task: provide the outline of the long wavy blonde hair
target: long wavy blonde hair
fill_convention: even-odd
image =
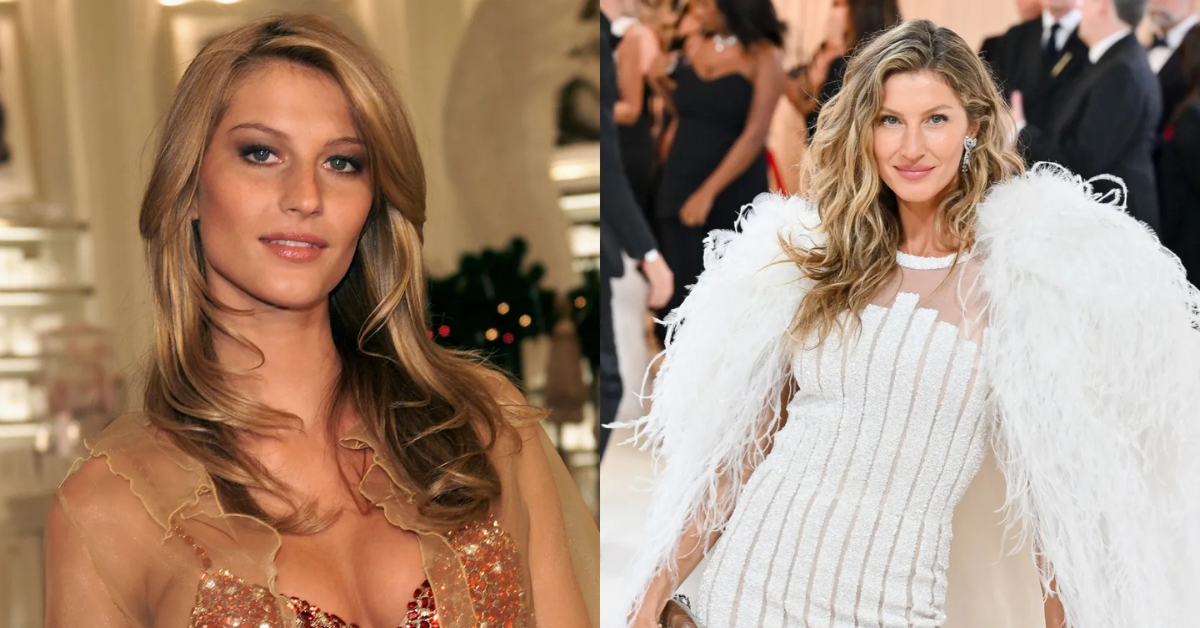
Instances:
[[[936,210],[935,227],[944,242],[957,242],[959,256],[975,245],[976,208],[992,185],[1024,172],[1024,164],[1014,148],[1012,119],[988,69],[960,36],[927,20],[910,20],[884,32],[860,47],[849,62],[841,91],[824,106],[802,168],[809,199],[818,209],[821,219],[819,230],[828,236],[824,245],[809,249],[784,246],[791,260],[815,283],[798,310],[792,331],[797,338],[823,340],[835,329],[843,330],[847,311],[851,329],[858,329],[862,310],[897,268],[896,253],[902,236],[896,196],[881,180],[874,157],[873,133],[883,100],[883,86],[891,75],[929,70],[942,78],[962,102],[971,123],[978,123],[977,146],[970,152],[968,173],[958,175]]]
[[[483,513],[500,491],[500,481],[486,454],[504,425],[500,409],[472,356],[438,347],[427,335],[425,282],[422,254],[426,183],[418,149],[405,109],[378,61],[323,17],[289,14],[255,21],[217,38],[203,48],[182,77],[162,127],[155,164],[141,206],[140,225],[152,281],[156,336],[143,402],[150,420],[210,473],[226,508],[264,519],[282,531],[313,532],[327,523],[310,504],[301,504],[239,444],[239,434],[263,435],[298,424],[298,418],[255,401],[234,383],[234,373],[217,362],[212,339],[222,333],[261,354],[251,343],[223,322],[220,314],[238,312],[217,302],[206,287],[203,246],[187,212],[196,196],[203,155],[239,81],[266,63],[282,60],[322,70],[340,84],[351,106],[353,118],[365,143],[374,191],[373,203],[347,274],[329,296],[330,322],[341,365],[340,377],[323,411],[332,416],[335,408],[352,407],[368,434],[384,446],[376,453],[397,468],[423,519],[434,529],[451,529]],[[287,515],[268,516],[250,495],[251,488],[264,489],[295,506]]]

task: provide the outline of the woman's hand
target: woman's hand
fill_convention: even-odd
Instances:
[[[680,221],[686,226],[699,228],[703,227],[708,217],[711,212],[714,201],[714,197],[700,188],[690,196],[680,210]]]
[[[651,618],[639,616],[634,618],[630,624],[630,628],[660,628],[661,625],[657,618]]]
[[[673,594],[674,589],[669,578],[666,574],[659,574],[650,584],[641,606],[629,621],[630,628],[660,628],[659,620],[662,615],[663,610]]]

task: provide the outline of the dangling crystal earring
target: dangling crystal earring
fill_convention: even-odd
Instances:
[[[967,136],[964,139],[964,152],[961,167],[963,173],[968,173],[969,158],[971,150],[975,148],[978,142],[975,137]]]

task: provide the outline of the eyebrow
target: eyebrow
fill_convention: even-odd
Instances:
[[[952,105],[947,104],[943,104],[931,108],[921,113],[923,115],[929,114],[943,109],[948,109],[953,108]],[[899,114],[897,112],[885,107],[881,107],[880,113]]]
[[[270,126],[256,122],[247,122],[236,125],[230,129],[231,132],[240,129],[248,129],[257,130],[277,137],[281,139],[287,139],[287,134]],[[345,136],[328,141],[325,146],[341,145],[348,144],[353,145],[364,146],[365,142],[359,138],[354,136]]]

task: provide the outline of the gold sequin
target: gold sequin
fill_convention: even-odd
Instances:
[[[529,617],[522,577],[523,569],[515,544],[494,519],[488,518],[447,534],[447,540],[460,560],[480,628],[513,628]],[[179,526],[175,526],[175,535],[191,546],[205,569],[200,575],[196,600],[189,628],[284,628],[279,607],[267,588],[249,583],[225,570],[213,570],[211,557]],[[440,628],[434,592],[427,579],[413,594],[399,628]],[[288,597],[288,604],[296,616],[295,628],[358,628],[304,600]]]

